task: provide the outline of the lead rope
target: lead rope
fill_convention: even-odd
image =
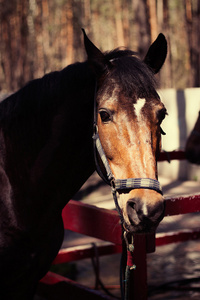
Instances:
[[[135,265],[133,260],[134,244],[134,239],[132,234],[131,237],[131,241],[129,244],[128,239],[128,234],[125,230],[123,234],[126,245],[127,251],[127,262],[125,271],[124,288],[124,293],[122,293],[122,299],[125,300],[129,300],[130,283],[130,279],[131,271],[136,269],[136,265]]]
[[[115,180],[111,181],[111,187],[112,193],[116,208],[118,212],[120,218],[120,222],[122,226],[123,237],[126,245],[127,259],[125,271],[124,282],[123,284],[123,277],[122,272],[123,274],[123,269],[122,265],[123,263],[123,259],[121,259],[120,276],[120,284],[122,300],[129,300],[130,281],[130,277],[131,271],[136,269],[136,266],[133,261],[134,243],[134,239],[132,234],[131,237],[131,241],[129,244],[128,239],[128,235],[127,231],[124,230],[123,225],[123,218],[121,210],[118,203],[117,196],[117,192],[115,184]],[[122,251],[123,252],[124,251],[124,247],[123,246]],[[123,254],[122,252],[122,256],[123,258]]]

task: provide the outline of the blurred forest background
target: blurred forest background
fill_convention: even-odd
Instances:
[[[139,56],[143,58],[151,42],[155,40],[159,32],[163,32],[168,40],[168,57],[159,79],[161,88],[173,87],[179,89],[200,86],[200,0],[98,0],[0,0],[0,90],[15,91],[31,79],[43,76],[47,72],[61,69],[73,62],[86,60],[81,29],[83,26],[94,43],[103,51],[110,50],[119,46],[124,46],[138,52]]]

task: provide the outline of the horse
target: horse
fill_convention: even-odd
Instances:
[[[95,170],[94,148],[92,136],[94,136],[94,103],[95,101],[97,123],[95,127],[98,133],[106,158],[115,178],[148,178],[157,181],[157,160],[161,145],[161,123],[165,117],[166,110],[156,91],[156,82],[154,74],[158,72],[164,63],[167,52],[167,41],[161,33],[150,47],[144,59],[139,59],[134,51],[119,48],[103,53],[92,43],[83,29],[85,50],[87,54],[87,61],[72,64],[60,71],[52,72],[30,82],[0,103],[0,210],[1,214],[0,223],[0,300],[29,300],[33,298],[38,282],[46,273],[62,244],[64,231],[61,214],[64,207],[67,203]],[[119,205],[123,218],[124,227],[130,232],[149,232],[155,229],[163,218],[164,206],[164,200],[162,194],[158,191],[141,187],[127,190],[121,189],[118,194]],[[97,153],[100,169],[105,173],[104,167]]]
[[[199,165],[200,163],[200,111],[196,122],[193,129],[188,137],[186,142],[185,151],[186,159],[191,163]]]

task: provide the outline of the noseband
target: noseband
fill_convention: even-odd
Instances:
[[[122,220],[121,210],[118,204],[117,197],[117,192],[124,190],[141,189],[150,189],[155,191],[161,194],[162,196],[162,189],[160,184],[158,180],[153,179],[149,178],[137,178],[119,179],[115,179],[105,154],[104,150],[102,146],[98,132],[97,117],[97,110],[96,95],[97,87],[95,87],[94,108],[94,124],[93,131],[94,151],[94,155],[96,167],[96,170],[99,175],[105,182],[111,186],[112,192],[116,207],[121,218]],[[106,178],[104,175],[99,164],[99,162],[97,156],[97,151],[106,171]]]

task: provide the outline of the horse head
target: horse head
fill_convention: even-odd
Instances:
[[[156,40],[150,47],[143,61],[139,60],[132,51],[116,49],[108,53],[102,53],[88,38],[84,32],[84,38],[85,46],[88,57],[88,62],[96,76],[96,107],[98,133],[105,156],[114,178],[122,180],[128,179],[149,180],[157,181],[157,160],[161,147],[161,135],[163,132],[160,126],[166,114],[166,110],[157,93],[155,87],[156,86],[154,76],[161,68],[165,60],[167,52],[167,44],[164,35],[160,34]],[[120,210],[123,217],[123,224],[126,230],[132,232],[153,232],[163,217],[164,209],[164,199],[161,192],[142,185],[136,188],[119,189],[118,194],[118,201]],[[102,172],[105,173],[104,166],[100,159],[99,162]]]

